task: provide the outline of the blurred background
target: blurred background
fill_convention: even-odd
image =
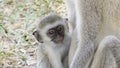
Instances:
[[[32,35],[32,32],[35,30],[36,22],[37,24],[36,20],[39,19],[49,13],[55,13],[60,15],[64,17],[66,16],[66,11],[64,3],[60,0],[0,0],[0,68],[13,67],[11,68],[18,67],[26,67],[30,68],[31,66],[35,67],[36,61],[36,57],[35,53],[37,45],[38,44],[35,39]]]

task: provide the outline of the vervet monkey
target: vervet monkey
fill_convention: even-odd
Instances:
[[[62,18],[59,16],[54,14],[50,14],[46,16],[41,19],[37,26],[38,26],[36,31],[33,32],[33,34],[38,41],[39,42],[42,44],[38,46],[37,53],[37,67],[40,68],[68,68],[68,54],[70,45],[71,39],[69,35],[68,23],[67,19]]]
[[[120,0],[63,0],[67,6],[68,12],[68,20],[72,18],[73,19],[72,21],[70,20],[72,24],[76,25],[74,26],[73,26],[76,33],[74,36],[78,36],[71,39],[75,39],[70,48],[70,52],[69,59],[70,68],[120,68],[120,32]],[[74,57],[71,57],[71,54],[74,54]],[[76,46],[77,44],[77,47],[73,47]]]

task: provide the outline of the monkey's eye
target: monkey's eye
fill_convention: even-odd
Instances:
[[[62,32],[64,31],[64,27],[62,25],[58,25],[57,27],[57,31]]]
[[[55,33],[56,32],[52,29],[51,28],[48,32],[49,35],[51,35]]]

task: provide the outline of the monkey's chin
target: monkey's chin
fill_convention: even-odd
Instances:
[[[64,42],[62,41],[54,41],[55,44],[62,44]]]

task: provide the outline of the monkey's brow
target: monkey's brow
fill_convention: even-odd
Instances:
[[[50,24],[52,24],[56,22],[57,21],[62,20],[62,18],[61,17],[56,15],[51,15],[53,16],[47,16],[42,19],[41,20],[39,24],[40,26],[40,28],[42,28],[47,25]]]

